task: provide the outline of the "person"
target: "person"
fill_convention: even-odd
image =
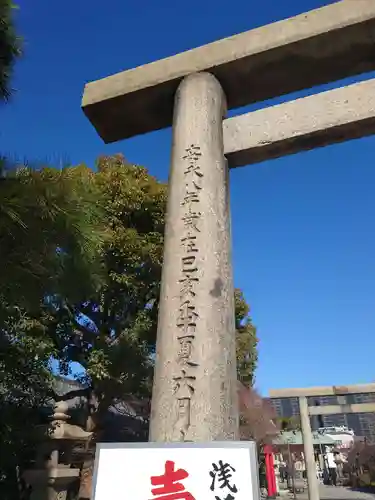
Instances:
[[[333,486],[337,486],[337,465],[335,459],[334,453],[330,450],[327,454],[327,458],[329,474],[330,481]]]
[[[316,476],[319,482],[320,478],[320,470],[319,465],[316,461],[315,465],[316,467]]]
[[[281,462],[279,467],[280,477],[281,481],[284,483],[286,481],[287,475],[286,465],[285,462]]]
[[[331,481],[333,485],[333,486],[337,486],[337,469],[335,468],[330,468],[330,471]]]

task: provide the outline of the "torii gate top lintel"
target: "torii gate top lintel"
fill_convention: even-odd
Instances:
[[[186,75],[207,70],[216,76],[225,92],[229,109],[246,105],[375,69],[375,0],[341,0],[331,5],[288,19],[232,36],[180,54],[113,75],[87,84],[85,88],[82,103],[83,110],[106,144],[170,126],[172,122],[174,94],[179,84]]]

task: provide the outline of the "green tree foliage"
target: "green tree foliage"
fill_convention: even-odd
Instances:
[[[2,159],[0,166],[0,383],[0,440],[1,444],[0,465],[0,499],[13,498],[18,489],[17,469],[35,453],[35,441],[39,436],[30,430],[40,418],[40,410],[49,394],[51,382],[50,359],[59,353],[49,333],[49,329],[56,306],[62,300],[80,300],[97,286],[100,268],[96,264],[96,257],[101,240],[98,225],[101,219],[87,175],[82,185],[79,168],[74,171],[48,168],[36,171],[26,167],[18,167]]]
[[[40,424],[40,411],[49,395],[51,380],[50,363],[50,356],[54,354],[53,345],[49,340],[42,321],[30,318],[27,313],[16,306],[9,306],[5,308],[2,303],[2,318],[0,322],[0,438],[1,445],[0,462],[0,498],[6,500],[13,500],[19,498],[18,494],[20,490],[20,472],[31,460],[35,459],[35,451],[39,443],[38,424]]]
[[[114,399],[150,396],[156,335],[157,315],[163,253],[163,242],[167,187],[151,176],[145,168],[129,164],[120,154],[116,156],[100,158],[94,176],[98,199],[104,213],[106,222],[105,242],[101,249],[101,270],[104,278],[94,293],[80,301],[62,303],[55,315],[55,322],[51,324],[51,335],[59,352],[62,371],[67,373],[71,362],[77,362],[83,367],[86,378],[95,394],[96,410],[100,415]],[[241,291],[235,290],[236,304],[237,352],[239,378],[248,385],[252,384],[257,360],[256,349],[257,341],[254,327],[248,314],[249,309]],[[92,175],[92,171],[81,165],[82,175]]]
[[[0,163],[0,272],[2,279],[0,285],[0,299],[4,302],[32,309],[39,306],[41,300],[47,296],[51,297],[57,293],[71,299],[86,296],[97,277],[99,268],[95,266],[98,250],[102,240],[100,230],[101,213],[96,202],[95,184],[92,180],[95,174],[87,175],[86,170],[84,180],[80,169],[64,169],[60,170],[48,167],[38,170],[23,166],[19,167],[3,159]]]
[[[11,0],[0,0],[0,100],[8,100],[10,93],[10,81],[16,59],[21,55],[21,45],[20,40],[16,33],[13,14],[15,7],[16,7]]]
[[[165,187],[147,173],[146,169],[128,164],[120,155],[110,158],[102,158],[98,161],[95,183],[100,193],[98,197],[105,215],[105,241],[101,253],[101,265],[103,280],[94,292],[80,301],[62,303],[56,315],[55,323],[51,324],[51,334],[60,353],[60,366],[63,373],[68,371],[70,362],[77,362],[83,367],[94,393],[98,411],[101,407],[105,410],[114,399],[149,394],[152,369],[152,354],[155,344],[157,308],[161,271],[166,193]],[[91,170],[85,167],[78,167],[88,175],[92,175]]]
[[[149,399],[151,394],[153,367],[153,356],[155,349],[158,305],[163,254],[163,244],[167,191],[166,186],[151,176],[145,168],[129,164],[121,155],[99,158],[94,176],[97,192],[97,198],[105,216],[105,241],[101,248],[101,268],[103,278],[95,292],[81,301],[61,303],[51,324],[50,334],[59,353],[60,366],[62,373],[68,374],[71,362],[79,363],[84,371],[83,379],[90,387],[90,414],[87,421],[87,430],[95,431],[96,439],[105,439],[104,418],[109,406],[118,400]],[[257,360],[255,330],[248,315],[249,309],[241,292],[237,289],[235,295],[239,377],[248,384],[252,384]],[[81,165],[82,175],[92,175],[91,170]],[[86,463],[84,468],[90,470],[92,464]]]
[[[3,161],[0,183],[0,271],[3,278],[0,284],[0,381],[5,389],[15,387],[9,398],[30,410],[39,406],[49,389],[51,355],[58,360],[61,374],[69,374],[72,362],[78,363],[83,369],[83,377],[90,387],[90,413],[86,428],[96,431],[98,438],[103,430],[102,417],[113,402],[119,399],[149,399],[151,391],[159,293],[163,252],[163,240],[167,192],[166,185],[159,182],[144,168],[129,164],[121,155],[99,158],[96,172],[83,165],[59,170],[48,168],[39,169],[15,168]],[[255,329],[248,314],[249,310],[241,291],[235,290],[237,341],[238,377],[248,385],[252,385],[257,359]],[[19,460],[17,449],[29,442],[18,420],[10,425],[0,429],[14,453],[15,461]],[[9,413],[15,409],[9,405]]]
[[[247,387],[253,386],[255,379],[255,372],[258,360],[258,353],[257,348],[258,340],[256,334],[256,329],[252,322],[250,315],[249,317],[250,308],[245,299],[241,290],[237,289],[235,291],[235,312],[236,330],[237,370],[238,380]]]

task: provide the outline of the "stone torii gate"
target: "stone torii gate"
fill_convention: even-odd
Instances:
[[[344,386],[298,388],[270,390],[269,394],[271,398],[298,398],[301,427],[303,438],[305,460],[309,486],[309,496],[310,500],[318,500],[319,498],[314,455],[313,438],[311,429],[310,416],[323,415],[348,414],[369,413],[375,413],[375,403],[371,402],[363,403],[349,403],[347,399],[347,395],[375,393],[375,383]],[[308,398],[320,396],[334,396],[337,400],[337,404],[309,406]]]
[[[234,36],[87,84],[84,91],[82,105],[84,112],[106,144],[171,126],[173,133],[163,268],[150,434],[151,441],[205,441],[238,439],[238,430],[234,311],[230,224],[228,167],[237,167],[375,133],[375,79],[224,120],[227,110],[370,71],[375,70],[375,0],[343,0],[329,6]]]

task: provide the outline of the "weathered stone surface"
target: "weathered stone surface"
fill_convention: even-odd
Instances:
[[[230,167],[237,167],[257,163],[263,161],[373,134],[375,133],[375,79],[325,92],[227,119],[223,122],[224,150]]]
[[[195,49],[87,84],[84,92],[82,104],[85,113],[104,141],[108,143],[170,126],[172,122],[174,94],[181,80],[187,75],[201,71],[208,71],[216,76],[223,88],[227,98],[229,108],[234,108],[313,86],[375,69],[375,0],[343,0],[334,4],[295,17],[223,39]]]
[[[30,500],[66,500],[68,496],[68,491],[72,484],[78,480],[80,473],[79,469],[64,467],[66,468],[58,468],[26,470],[23,475],[23,478],[27,484],[31,486]]]
[[[308,494],[309,500],[319,500],[319,485],[316,473],[315,455],[314,452],[313,439],[308,408],[307,397],[300,397],[299,400],[300,417],[304,448],[304,454],[308,483]]]
[[[71,418],[68,414],[69,408],[69,403],[66,401],[60,401],[55,403],[54,413],[51,418],[52,420],[49,438],[51,439],[58,440],[64,440],[85,441],[91,438],[93,434],[92,432],[87,432],[77,425],[66,423]]]
[[[211,74],[202,73],[188,76],[181,84],[176,94],[171,165],[162,281],[158,328],[156,361],[151,416],[150,441],[207,441],[236,439],[238,435],[238,411],[236,369],[233,279],[232,275],[228,169],[223,152],[222,120],[225,109],[225,97],[217,80]]]

